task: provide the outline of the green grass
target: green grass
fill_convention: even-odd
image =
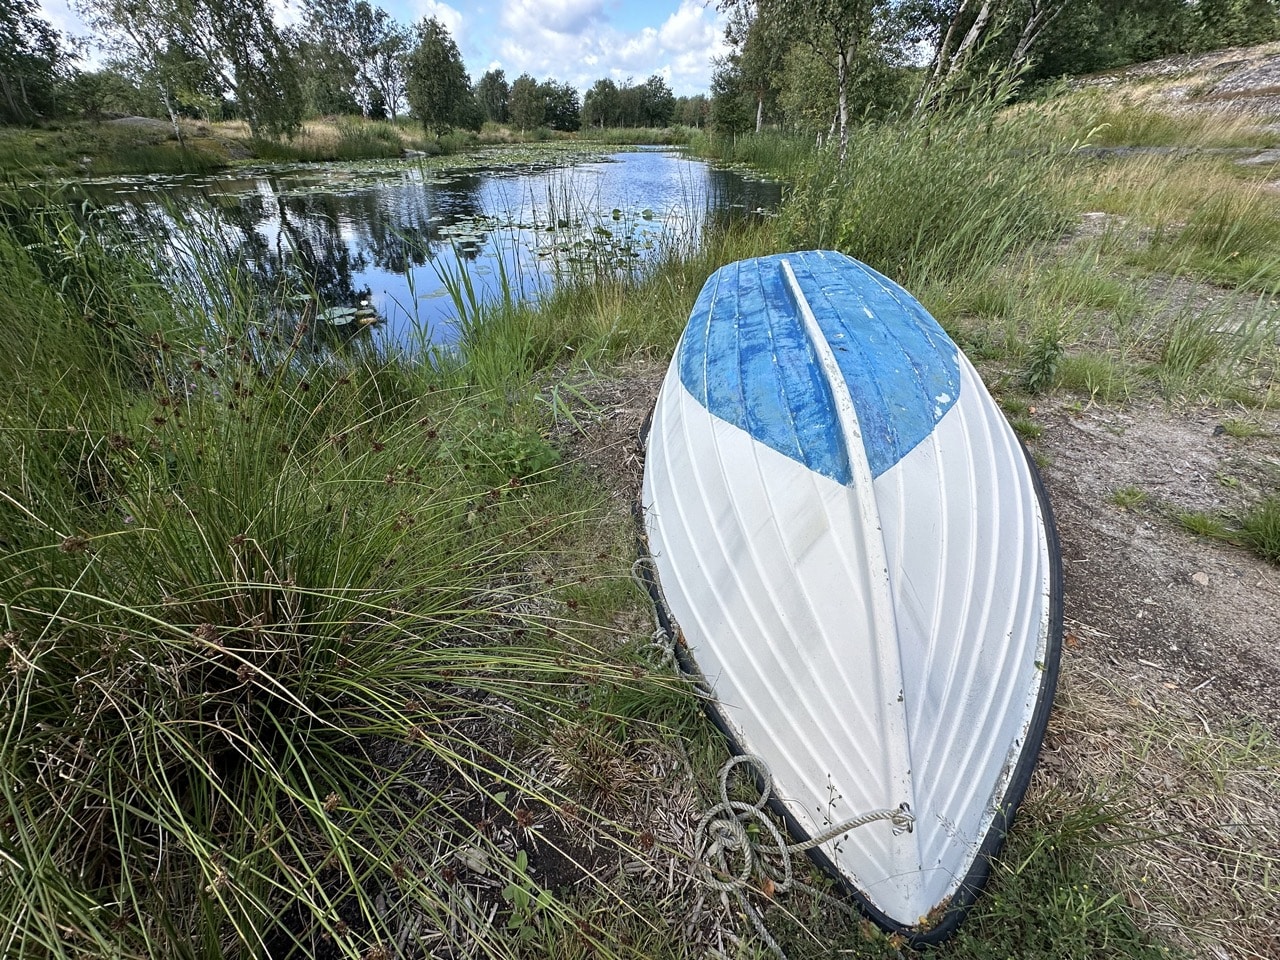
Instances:
[[[1020,815],[1021,823],[996,867],[988,893],[975,907],[974,913],[943,952],[950,958],[1031,957],[1066,960],[1088,957],[1122,956],[1144,960],[1164,960],[1175,955],[1137,927],[1124,894],[1116,890],[1114,880],[1099,864],[1102,830],[1124,824],[1125,812],[1102,802],[1086,802],[1058,793],[1027,804]]]
[[[1149,494],[1138,486],[1122,486],[1114,490],[1109,499],[1115,505],[1125,510],[1136,511],[1146,506],[1150,499]]]
[[[1272,196],[1259,187],[1208,196],[1194,211],[1186,225],[1172,225],[1157,230],[1147,248],[1131,257],[1134,263],[1155,270],[1187,274],[1210,281],[1243,289],[1273,291],[1280,282],[1280,256],[1274,252],[1280,242],[1280,207]]]
[[[773,131],[730,137],[716,136],[713,132],[697,131],[690,138],[690,150],[696,154],[731,164],[740,165],[780,177],[788,178],[811,161],[814,153],[813,144],[808,138],[783,134]]]
[[[1239,418],[1227,418],[1221,422],[1222,432],[1226,435],[1238,439],[1247,439],[1259,436],[1262,432],[1261,426],[1255,421]]]
[[[1280,565],[1280,497],[1267,495],[1249,506],[1235,519],[1197,511],[1178,512],[1176,518],[1182,527],[1195,535],[1238,545],[1250,550],[1262,559]]]
[[[223,146],[203,135],[189,136],[185,143],[179,144],[170,131],[158,128],[84,122],[43,129],[0,127],[0,170],[19,178],[40,179],[51,177],[85,175],[100,176],[148,173],[204,173],[226,166],[230,160]]]
[[[1248,509],[1241,518],[1240,523],[1241,538],[1248,547],[1264,559],[1272,563],[1280,564],[1280,497],[1272,495],[1263,499]]]
[[[836,246],[887,271],[924,296],[957,339],[1017,391],[1067,389],[1108,404],[1166,384],[1214,384],[1221,393],[1269,376],[1264,315],[1225,333],[1217,318],[1155,306],[1104,244],[1061,257],[1053,251],[1073,199],[1053,149],[1026,152],[1027,129],[982,117],[858,130],[845,166],[795,140],[742,137],[731,155],[794,173],[794,191],[779,221],[708,232],[701,247],[665,249],[650,270],[572,274],[537,305],[477,302],[465,272],[451,277],[466,353],[417,358],[336,349],[304,362],[305,331],[278,321],[294,289],[263,305],[217,261],[199,262],[189,284],[165,291],[149,278],[146,250],[127,248],[105,226],[79,227],[13,206],[0,219],[0,305],[15,322],[0,363],[0,582],[4,588],[0,818],[11,824],[22,879],[0,890],[7,950],[22,937],[43,955],[212,956],[313,954],[322,939],[338,956],[378,956],[411,919],[446,935],[440,949],[497,956],[689,956],[686,892],[663,893],[626,869],[608,886],[589,875],[643,860],[651,838],[637,798],[704,792],[720,747],[687,687],[655,668],[644,605],[629,577],[632,520],[557,441],[595,418],[589,384],[613,363],[669,356],[703,280],[721,263],[796,246]],[[1025,808],[987,894],[940,957],[1165,955],[1133,925],[1126,883],[1103,868],[1099,837],[1126,819],[1079,796],[1049,795]],[[792,957],[898,956],[895,943],[795,898],[769,911]],[[1275,503],[1265,500],[1225,535],[1275,549]],[[1020,435],[1040,436],[1029,394],[1001,399]],[[350,127],[351,150],[391,149],[395,128]],[[553,855],[583,861],[566,889],[542,879]],[[564,811],[581,816],[603,853],[593,861]],[[670,874],[686,877],[689,865],[665,836]],[[1143,492],[1122,487],[1112,502],[1137,510]],[[524,835],[517,812],[545,831]],[[655,782],[656,765],[681,782]]]
[[[1043,435],[1044,426],[1027,417],[1010,417],[1010,424],[1016,433],[1025,441],[1033,441],[1038,439]]]
[[[0,805],[11,872],[0,891],[5,946],[44,956],[205,956],[311,953],[322,937],[339,956],[364,957],[394,942],[412,917],[491,956],[515,956],[532,942],[575,927],[581,916],[561,898],[536,889],[526,901],[521,855],[476,827],[477,810],[542,817],[570,802],[592,819],[591,801],[566,781],[530,776],[526,757],[539,740],[573,728],[577,750],[618,756],[621,777],[633,747],[612,741],[611,698],[678,702],[683,685],[599,649],[601,630],[582,631],[568,611],[607,584],[580,531],[603,523],[602,497],[558,469],[530,397],[455,386],[432,367],[401,358],[338,354],[320,366],[300,363],[301,330],[270,351],[266,313],[241,314],[212,341],[201,340],[200,298],[176,299],[148,275],[145,254],[100,224],[86,235],[58,213],[7,206],[0,221],[0,304],[18,325],[0,366],[2,596],[5,722],[0,738]],[[497,901],[453,890],[459,849],[516,890]],[[576,593],[545,584],[533,571],[551,562]],[[625,851],[628,832],[607,829],[599,838]],[[601,946],[589,935],[586,946],[628,956],[624,943]],[[658,728],[636,718],[629,728],[650,738]],[[494,904],[504,913],[496,930],[485,920]],[[543,834],[553,851],[564,835]]]
[[[1177,521],[1185,530],[1201,537],[1225,540],[1231,539],[1231,531],[1226,522],[1220,518],[1202,511],[1183,511],[1176,514]]]
[[[1054,197],[1055,164],[1052,150],[1029,155],[1018,146],[1027,132],[1015,124],[992,123],[983,111],[967,115],[925,119],[902,125],[870,125],[853,131],[845,162],[830,151],[817,152],[799,166],[779,223],[782,237],[787,246],[838,249],[865,262],[911,289],[924,290],[931,284],[987,273],[1035,240],[1053,235],[1066,224]]]
[[[311,122],[297,135],[285,140],[253,139],[246,143],[257,159],[275,162],[349,161],[401,157],[408,147],[433,154],[454,152],[470,140],[465,137],[458,143],[441,138],[426,138],[420,129],[405,131],[389,122],[371,121],[356,117],[341,117],[333,121]]]
[[[1057,368],[1057,384],[1063,388],[1101,403],[1120,403],[1130,398],[1136,389],[1136,376],[1128,364],[1122,359],[1105,352],[1088,351],[1062,357]]]
[[[1169,147],[1173,148],[1270,147],[1277,143],[1276,133],[1261,128],[1248,113],[1193,111],[1172,112],[1161,109],[1158,98],[1145,103],[1136,91],[1122,88],[1116,92],[1082,89],[1037,106],[1035,112],[1047,135],[1053,133],[1090,147]]]

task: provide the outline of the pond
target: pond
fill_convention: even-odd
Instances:
[[[781,186],[740,171],[719,169],[669,148],[613,151],[541,145],[486,149],[463,157],[350,164],[278,165],[207,176],[130,177],[93,181],[83,187],[93,199],[121,211],[135,229],[180,239],[169,247],[173,256],[191,258],[189,238],[217,238],[223,251],[248,267],[265,291],[291,285],[311,292],[306,305],[317,322],[388,345],[449,344],[458,338],[458,309],[448,287],[471,286],[478,301],[503,295],[535,297],[566,276],[639,269],[670,246],[695,244],[713,220],[768,216],[779,204]]]

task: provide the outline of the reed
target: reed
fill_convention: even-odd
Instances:
[[[782,218],[782,231],[788,245],[839,249],[867,263],[911,289],[983,272],[1036,239],[1052,235],[1066,224],[1052,187],[1057,177],[1054,151],[1044,150],[1029,154],[1018,146],[1025,132],[1009,124],[994,124],[983,111],[965,115],[868,126],[854,132],[844,162],[831,149],[818,152],[799,170]]]

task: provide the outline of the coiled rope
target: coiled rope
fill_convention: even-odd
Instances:
[[[720,802],[704,813],[695,832],[695,863],[701,880],[725,900],[731,893],[761,940],[778,960],[787,960],[786,955],[747,896],[751,891],[763,891],[770,897],[796,889],[803,890],[849,913],[857,913],[849,903],[795,878],[792,858],[870,823],[890,821],[895,834],[913,831],[915,819],[906,802],[895,808],[873,810],[845,820],[804,841],[789,844],[772,816],[765,811],[775,790],[772,773],[763,759],[751,754],[739,754],[730,758],[719,771]],[[650,599],[658,625],[650,645],[659,651],[664,663],[679,668],[675,643],[664,627],[659,612],[659,586],[651,557],[640,557],[632,566],[632,576]],[[730,799],[730,779],[738,766],[754,771],[759,797],[753,802]],[[648,577],[641,572],[648,565],[652,576]]]
[[[874,810],[849,818],[802,842],[787,843],[774,818],[765,811],[774,789],[771,771],[761,758],[746,753],[732,756],[719,770],[720,802],[705,812],[695,832],[695,855],[702,882],[724,895],[733,894],[759,937],[779,960],[786,960],[785,953],[765,925],[762,917],[746,895],[753,890],[765,890],[769,897],[795,889],[803,890],[848,912],[854,912],[850,904],[795,878],[792,856],[817,847],[862,826],[883,820],[892,823],[895,834],[913,830],[914,818],[905,802],[896,808]],[[729,799],[730,778],[739,765],[754,770],[760,794],[754,803]],[[757,836],[750,835],[754,824]]]

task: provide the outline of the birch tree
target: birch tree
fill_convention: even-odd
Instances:
[[[760,18],[776,36],[807,44],[833,71],[837,92],[837,105],[834,125],[838,132],[839,152],[842,160],[848,152],[849,90],[853,72],[852,68],[863,48],[870,40],[873,21],[877,11],[887,5],[887,0],[721,0],[720,9]]]
[[[236,101],[254,136],[290,134],[301,125],[302,99],[293,55],[273,21],[268,0],[78,0],[77,11],[119,53],[139,66],[141,74],[152,77],[179,139],[178,96],[187,64],[172,55],[174,50],[184,50],[218,73]]]

